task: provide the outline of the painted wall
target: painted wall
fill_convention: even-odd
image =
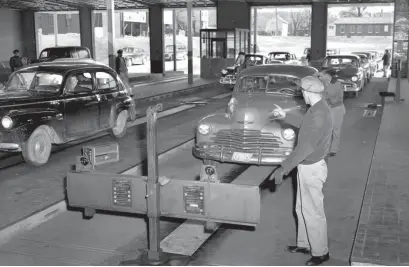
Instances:
[[[351,24],[346,25],[338,24],[336,26],[336,36],[345,36],[349,33],[352,36],[392,36],[393,26],[392,22],[391,24],[359,24],[361,25],[355,24],[357,25]]]
[[[13,55],[12,53],[14,49],[18,49],[21,51],[23,50],[23,46],[21,30],[21,18],[20,11],[11,10],[7,9],[0,8],[0,42],[1,46],[0,53],[0,60],[4,63],[5,60],[8,67],[9,58]],[[0,63],[0,68],[4,68],[1,65]]]
[[[250,24],[251,8],[247,2],[241,1],[218,1],[217,6],[217,28],[229,28],[227,29],[235,28],[239,28],[246,29],[250,30]]]

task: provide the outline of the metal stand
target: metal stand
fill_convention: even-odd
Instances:
[[[399,59],[397,63],[397,78],[396,82],[395,97],[395,101],[398,102],[402,101],[400,92],[401,90],[401,60]]]
[[[157,129],[156,125],[157,119],[157,112],[161,112],[163,108],[162,104],[157,104],[156,106],[148,108],[146,113],[147,115],[147,150],[148,168],[147,189],[147,193],[146,197],[147,201],[148,230],[149,236],[149,250],[142,254],[142,255],[139,259],[120,262],[120,266],[126,266],[153,265],[157,266],[164,265],[185,265],[189,262],[190,258],[184,256],[165,253],[160,249],[160,216],[161,212],[160,203],[160,186],[158,174],[158,164],[157,141]]]

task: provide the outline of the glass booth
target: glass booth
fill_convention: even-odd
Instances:
[[[221,70],[229,66],[233,66],[237,57],[239,52],[250,53],[250,31],[246,29],[237,29],[200,29],[200,54],[201,62],[200,60],[201,76],[203,78],[216,78],[221,76]]]

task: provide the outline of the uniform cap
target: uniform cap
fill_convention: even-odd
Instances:
[[[300,87],[305,91],[315,93],[320,93],[324,91],[324,85],[318,77],[314,76],[307,76],[303,78],[302,78],[300,83],[299,84]]]
[[[116,52],[119,54],[123,53],[123,51],[124,50],[120,49]]]

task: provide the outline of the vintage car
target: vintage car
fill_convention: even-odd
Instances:
[[[377,63],[375,58],[372,53],[368,52],[352,52],[352,54],[359,55],[365,55],[368,62],[369,63],[370,73],[371,76],[369,77],[373,77],[377,71]],[[365,61],[365,58],[362,58],[360,59]]]
[[[345,94],[352,94],[358,97],[358,92],[362,91],[366,84],[367,74],[365,70],[361,66],[361,61],[359,55],[347,54],[345,55],[335,55],[327,56],[324,61],[322,67],[323,70],[332,69],[336,71],[336,77],[343,83],[344,89]]]
[[[149,57],[145,51],[145,50],[141,48],[131,47],[125,47],[121,50],[123,50],[123,56],[125,59],[127,63],[128,68],[129,67],[135,64],[138,64],[145,65],[147,61],[148,63]]]
[[[369,83],[372,77],[372,67],[370,62],[368,58],[365,54],[361,53],[356,53],[358,54],[352,53],[353,54],[358,55],[360,59],[360,63],[361,67],[366,75],[366,83]]]
[[[84,63],[78,61],[61,63],[53,62],[32,65],[18,70],[11,75],[5,89],[0,92],[0,152],[21,152],[26,163],[37,166],[47,163],[52,149],[52,144],[56,146],[96,134],[107,130],[114,138],[120,138],[124,136],[127,129],[126,125],[128,120],[134,120],[136,116],[135,106],[130,87],[124,84],[114,70],[102,64]]]
[[[301,61],[297,59],[296,55],[288,52],[270,52],[268,55],[268,57],[270,61],[275,60],[281,61],[282,63],[287,64],[296,64],[301,65]]]
[[[297,130],[302,118],[306,111],[306,105],[303,99],[299,82],[303,77],[316,74],[318,69],[307,66],[280,64],[271,64],[245,69],[239,74],[231,99],[228,105],[226,113],[217,113],[206,116],[197,123],[196,142],[193,148],[193,154],[197,157],[206,161],[211,161],[263,165],[275,165],[280,163],[290,154],[294,147]],[[282,120],[273,111],[280,106],[287,114],[286,119]],[[285,120],[292,117],[291,121]]]
[[[221,71],[221,75],[220,82],[222,84],[230,85],[234,85],[236,83],[236,79],[237,73],[239,66],[235,64],[235,65],[226,68]],[[257,54],[247,54],[246,56],[245,54],[245,59],[244,68],[252,67],[252,66],[268,64],[271,63],[269,59],[263,55]]]
[[[377,64],[377,69],[378,71],[383,69],[383,63],[382,59],[383,55],[383,52],[374,50],[368,50],[370,51],[365,51],[371,53],[374,57]]]
[[[339,49],[327,49],[326,52],[326,56],[332,55],[339,54]],[[301,59],[302,61],[306,60],[307,54],[311,52],[311,48],[305,48],[303,55]]]
[[[176,60],[185,60],[187,57],[187,49],[185,45],[181,44],[177,44],[176,47]],[[173,45],[167,45],[165,48],[165,52],[164,57],[165,61],[174,61],[175,55],[174,57]]]
[[[58,47],[52,47],[46,48],[41,51],[39,59],[37,59],[31,60],[31,63],[35,63],[48,62],[54,61],[58,59],[92,59],[90,51],[87,47],[75,46],[60,46]]]

